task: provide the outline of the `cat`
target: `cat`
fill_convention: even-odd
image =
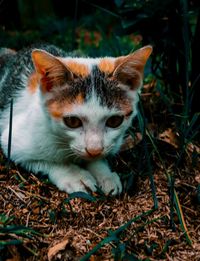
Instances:
[[[87,58],[69,56],[66,52],[52,45],[40,45],[24,49],[16,53],[12,51],[1,52],[0,59],[0,125],[1,145],[3,152],[7,155],[9,128],[9,118],[10,102],[13,98],[12,137],[11,160],[28,170],[36,174],[40,172],[48,175],[49,179],[61,190],[70,193],[81,191],[96,191],[98,185],[106,194],[116,195],[122,193],[122,185],[118,174],[111,171],[106,160],[106,156],[116,154],[119,150],[125,134],[137,112],[138,95],[142,85],[144,67],[152,51],[152,46],[145,46],[128,55],[119,57]]]

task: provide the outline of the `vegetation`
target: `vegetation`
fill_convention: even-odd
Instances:
[[[22,47],[40,41],[50,42],[70,51],[74,49],[81,53],[92,56],[117,55],[124,55],[146,44],[152,44],[154,49],[150,63],[146,65],[144,86],[139,107],[139,113],[127,135],[125,144],[118,156],[108,159],[112,168],[119,172],[124,186],[124,194],[116,198],[103,194],[101,190],[94,194],[76,193],[69,195],[59,191],[43,177],[36,177],[10,162],[1,154],[0,165],[0,260],[169,260],[199,260],[200,256],[199,236],[200,232],[200,213],[199,126],[198,92],[200,81],[199,61],[200,5],[199,1],[173,0],[160,1],[156,0],[126,0],[104,1],[93,0],[59,1],[48,0],[27,2],[22,0],[0,2],[0,45],[18,50]],[[12,13],[9,7],[11,3],[15,6],[17,15]]]

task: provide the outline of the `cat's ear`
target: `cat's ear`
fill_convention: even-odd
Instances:
[[[132,90],[138,89],[142,84],[143,74],[145,65],[152,51],[152,47],[149,45],[137,50],[133,53],[126,56],[121,57],[117,58],[115,64],[116,64],[116,68],[113,73],[113,77],[123,84],[127,86]]]
[[[61,86],[67,82],[73,80],[73,75],[71,71],[56,57],[43,50],[36,49],[32,51],[32,58],[36,71],[39,75],[42,92],[46,93],[47,92],[51,91],[52,88],[59,86]]]

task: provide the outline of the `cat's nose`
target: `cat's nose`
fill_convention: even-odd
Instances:
[[[93,147],[93,149],[89,148],[91,149],[85,148],[86,151],[90,157],[97,157],[101,155],[103,151],[103,148],[98,148],[94,149]]]

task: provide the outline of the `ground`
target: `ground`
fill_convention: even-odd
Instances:
[[[82,194],[69,195],[60,191],[45,179],[19,169],[14,164],[10,165],[10,170],[4,165],[5,159],[2,154],[0,173],[0,211],[1,215],[0,232],[0,246],[1,260],[82,260],[115,260],[130,260],[200,260],[200,206],[198,200],[197,188],[200,176],[198,168],[188,168],[191,164],[185,164],[179,170],[175,182],[175,188],[180,204],[185,222],[185,226],[188,231],[186,236],[180,222],[176,207],[173,214],[174,228],[170,223],[170,216],[169,183],[161,165],[154,165],[154,178],[158,208],[154,210],[152,187],[148,176],[140,176],[135,182],[135,186],[129,187],[129,193],[123,193],[118,197],[105,196],[100,193],[89,196]],[[94,253],[88,258],[84,259],[85,255],[93,249]],[[173,166],[168,166],[169,174]],[[122,227],[125,223],[128,227]],[[123,231],[117,231],[121,227]],[[94,250],[97,245],[98,251]],[[129,221],[135,218],[134,222]],[[189,154],[187,160],[189,161]]]

